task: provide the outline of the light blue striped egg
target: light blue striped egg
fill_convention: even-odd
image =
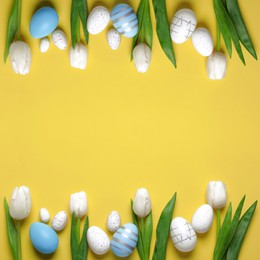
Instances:
[[[137,244],[138,238],[138,231],[137,226],[131,223],[128,223],[124,225],[118,228],[118,229],[114,234],[111,241],[111,248],[113,252],[116,256],[122,257],[126,257],[130,255],[133,251]]]
[[[138,30],[138,20],[136,15],[133,10],[129,5],[125,4],[117,4],[113,9],[111,13],[111,19],[114,26],[117,31],[121,34],[128,38],[132,38],[133,37],[137,34]]]

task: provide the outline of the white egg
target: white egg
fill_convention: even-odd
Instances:
[[[108,24],[110,20],[110,14],[107,8],[106,8],[102,6],[98,6],[94,8],[93,8],[88,17],[87,24],[87,29],[90,34],[97,34],[101,32],[105,29]]]
[[[177,217],[172,220],[170,228],[170,235],[173,243],[177,250],[181,251],[182,252],[189,252],[193,250],[195,246],[197,241],[197,237],[195,232],[193,228],[189,222],[185,219],[181,217]]]
[[[67,213],[65,211],[61,211],[57,213],[54,217],[52,221],[52,228],[57,231],[60,231],[64,229],[67,223],[67,219],[68,219]]]
[[[52,41],[56,47],[57,47],[62,50],[66,49],[67,45],[67,38],[64,32],[60,30],[55,30],[52,34]]]
[[[184,42],[190,38],[197,25],[197,20],[195,15],[193,11],[189,9],[180,9],[180,10],[176,12],[172,20],[170,27],[170,31],[171,37],[173,42],[180,44]]]
[[[47,52],[50,46],[50,40],[47,38],[42,38],[40,41],[40,51],[43,53]]]
[[[192,220],[191,222],[194,229],[197,233],[206,233],[210,228],[211,227],[214,216],[214,213],[212,207],[208,204],[203,204],[197,209],[193,215]]]
[[[192,37],[192,42],[194,47],[198,52],[200,54],[203,56],[207,57],[211,55],[213,51],[214,47],[214,45],[212,37],[209,31],[205,28],[198,28],[193,32]]]
[[[46,223],[48,223],[50,219],[50,215],[47,209],[45,208],[41,208],[40,210],[40,214],[39,212],[41,222]]]
[[[107,219],[106,226],[107,224],[107,229],[112,232],[115,232],[120,226],[120,224],[121,222],[119,213],[116,211],[111,211],[111,212],[108,217]]]
[[[121,37],[119,33],[114,29],[112,29],[107,32],[107,40],[109,47],[113,50],[115,50],[119,48],[121,41]]]
[[[110,241],[106,233],[100,228],[96,226],[93,226],[89,228],[87,232],[87,241],[90,248],[95,254],[100,255],[107,253],[110,247]]]

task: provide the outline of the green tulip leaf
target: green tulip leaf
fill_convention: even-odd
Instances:
[[[153,228],[152,211],[151,211],[147,217],[145,219],[144,233],[143,237],[144,243],[143,242],[144,246],[145,254],[147,258],[147,260],[149,260],[150,252],[150,248],[152,236]]]
[[[83,232],[79,246],[79,252],[78,256],[79,255],[78,259],[80,260],[84,260],[87,259],[88,248],[87,243],[87,232],[89,225],[89,220],[87,216],[85,222],[83,230]]]
[[[70,18],[71,34],[72,46],[74,49],[76,44],[77,38],[77,34],[79,19],[78,2],[78,0],[72,0],[71,11]]]
[[[76,217],[74,211],[72,215],[71,226],[70,243],[71,250],[71,254],[72,260],[79,260],[78,257],[79,242],[77,236],[77,222]]]
[[[79,2],[78,6],[79,10],[79,14],[81,22],[83,29],[84,34],[86,43],[88,43],[89,38],[88,35],[87,24],[88,10],[88,6],[86,0],[78,0]]]

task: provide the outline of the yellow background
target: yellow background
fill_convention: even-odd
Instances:
[[[227,185],[228,199],[236,206],[243,194],[247,194],[245,210],[259,197],[260,165],[259,159],[260,101],[260,64],[245,52],[247,67],[243,66],[235,52],[228,62],[227,77],[221,81],[211,81],[207,79],[205,64],[206,60],[193,49],[191,41],[174,47],[179,67],[175,70],[162,52],[155,33],[151,65],[147,74],[138,74],[130,60],[131,40],[124,38],[118,51],[111,51],[107,45],[105,31],[97,36],[90,36],[88,66],[84,72],[69,67],[68,50],[60,51],[53,44],[46,54],[39,53],[39,40],[31,39],[28,30],[30,19],[40,1],[23,1],[22,34],[32,51],[32,64],[30,74],[26,76],[15,75],[8,60],[6,66],[3,61],[6,27],[12,1],[0,1],[0,17],[0,170],[0,260],[11,259],[5,228],[3,201],[4,195],[9,199],[14,186],[26,185],[30,187],[33,205],[30,217],[22,224],[22,249],[25,260],[44,259],[32,248],[28,233],[30,223],[40,220],[38,216],[40,207],[46,207],[53,217],[60,210],[68,210],[69,195],[84,189],[88,196],[90,225],[97,225],[105,229],[106,218],[112,209],[120,212],[123,224],[132,221],[129,202],[138,187],[146,187],[151,194],[155,227],[162,209],[175,191],[178,193],[174,216],[181,216],[190,220],[196,208],[205,202],[205,192],[208,181],[215,179],[224,181]],[[176,1],[167,1],[169,21],[180,7],[190,7],[196,12],[199,26],[207,26],[215,38],[215,24],[212,1]],[[169,240],[166,259],[211,259],[215,241],[215,223],[207,235],[200,236],[195,250],[189,254],[179,254]],[[260,56],[259,0],[239,1],[248,27],[257,51]],[[260,234],[259,207],[256,212],[240,254],[240,259],[258,259]],[[70,258],[69,235],[70,229],[69,225],[59,234],[60,244],[55,254],[45,258],[66,260]],[[60,16],[59,26],[70,36],[69,22],[70,1],[52,1]],[[102,1],[111,10],[116,1]],[[89,8],[102,3],[89,0]],[[103,259],[116,259],[110,251]],[[136,250],[129,259],[139,259]],[[89,259],[101,259],[90,252]],[[133,1],[132,6],[137,9],[138,1]],[[154,232],[152,246],[156,236]],[[152,10],[153,25],[154,15]]]

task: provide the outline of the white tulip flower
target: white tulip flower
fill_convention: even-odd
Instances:
[[[151,211],[151,203],[150,196],[148,190],[144,188],[141,188],[136,191],[134,200],[133,205],[133,210],[134,212],[138,217],[143,218],[147,216]]]
[[[80,43],[76,43],[75,47],[74,49],[71,45],[70,52],[70,65],[75,68],[77,68],[83,70],[86,68],[87,64],[87,50],[86,46]]]
[[[29,73],[30,69],[31,61],[31,53],[29,45],[24,42],[20,41],[14,41],[10,46],[10,59],[12,67],[15,73],[18,74],[24,75]]]
[[[20,220],[27,218],[30,213],[31,209],[31,200],[30,191],[28,187],[26,186],[20,186],[22,187],[17,187],[13,190],[12,195],[10,201],[10,207],[9,205],[10,214],[13,219]]]
[[[86,215],[88,209],[87,198],[86,193],[83,191],[77,193],[71,194],[70,199],[70,210],[71,214],[74,213],[77,218],[81,218]]]
[[[225,184],[221,181],[212,181],[208,183],[207,192],[207,200],[209,205],[216,209],[220,209],[224,207],[226,204],[227,197],[226,192],[226,188]]]
[[[224,53],[220,52],[215,52],[208,57],[207,62],[207,72],[209,79],[214,80],[219,80],[224,78],[226,74],[227,63],[227,59]]]
[[[134,64],[138,72],[143,73],[144,73],[148,70],[151,60],[151,51],[149,47],[145,44],[144,43],[140,43],[134,48],[133,52],[133,56]]]

